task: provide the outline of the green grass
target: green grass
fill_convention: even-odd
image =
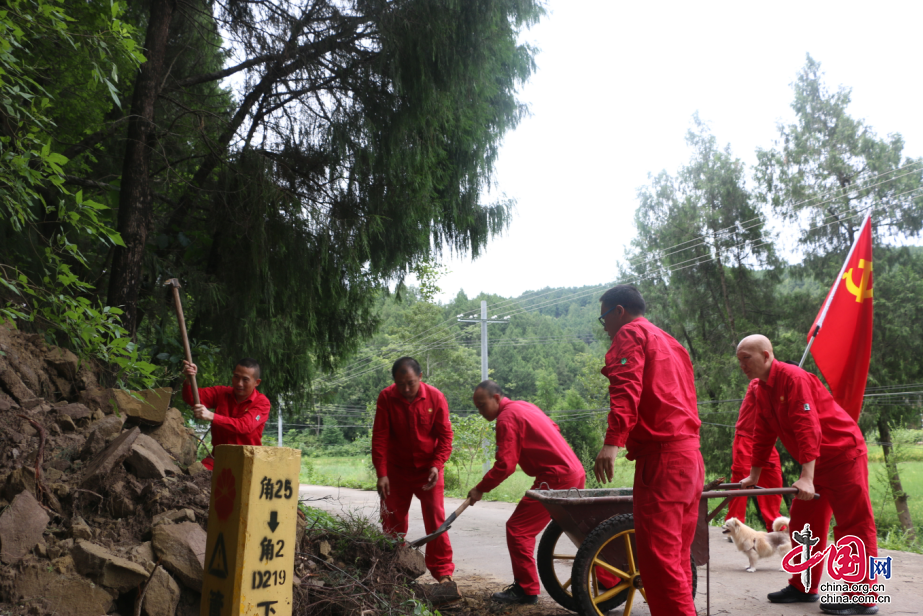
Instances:
[[[891,549],[912,551],[923,554],[923,541],[919,537],[915,542],[910,543],[901,528],[897,518],[897,513],[885,472],[885,468],[883,462],[869,462],[870,495],[878,529],[880,547]],[[908,506],[918,537],[923,535],[923,462],[919,461],[899,463],[898,470],[902,488],[908,496]]]

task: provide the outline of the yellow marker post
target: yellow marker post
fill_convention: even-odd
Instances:
[[[215,465],[212,478],[212,489],[205,559],[204,578],[200,616],[290,616],[292,612],[292,581],[294,565],[299,477],[301,451],[289,448],[221,445],[214,449]]]

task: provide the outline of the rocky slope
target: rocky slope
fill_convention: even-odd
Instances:
[[[148,405],[121,392],[101,388],[93,371],[67,350],[47,346],[42,339],[0,325],[0,603],[0,613],[91,616],[140,613],[149,616],[198,614],[209,502],[210,474],[195,460],[197,442],[177,409],[170,407],[171,390],[144,392]]]

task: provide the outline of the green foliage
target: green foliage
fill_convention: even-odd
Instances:
[[[443,291],[438,285],[438,280],[452,272],[447,267],[428,258],[412,265],[410,269],[415,275],[417,279],[419,296],[422,301],[430,303],[434,303],[434,297]]]
[[[602,447],[606,426],[606,410],[578,414],[574,412],[590,407],[575,389],[569,389],[560,406],[560,410],[551,416],[558,424],[565,439],[580,460],[595,457]]]
[[[327,446],[335,446],[342,445],[346,443],[343,433],[336,425],[325,425],[321,434],[321,443]]]
[[[76,58],[86,64],[90,90],[96,85],[105,88],[113,99],[97,109],[119,104],[116,86],[120,65],[133,67],[143,60],[132,37],[133,28],[120,20],[124,6],[115,1],[107,7],[74,5],[54,0],[10,1],[0,13],[0,99],[3,120],[0,132],[0,287],[0,319],[43,331],[51,341],[71,348],[81,356],[99,360],[111,368],[114,382],[123,387],[145,388],[154,384],[156,367],[146,361],[120,324],[121,309],[106,306],[93,296],[94,287],[82,273],[89,263],[77,242],[90,237],[99,250],[123,244],[121,236],[106,223],[107,206],[65,188],[67,157],[53,148],[52,143],[71,127],[59,129],[54,116],[61,102],[57,97],[59,84],[48,80],[47,70],[63,56],[66,63]],[[70,16],[71,9],[87,19],[82,21]],[[51,47],[58,49],[53,59],[47,53]]]
[[[479,414],[471,414],[463,416],[452,413],[451,418],[454,435],[452,452],[447,467],[451,467],[453,475],[446,474],[446,489],[467,493],[483,476],[485,463],[493,465],[493,456],[496,448],[495,433],[495,423],[486,421]]]
[[[404,604],[409,611],[405,612],[410,616],[441,616],[441,613],[437,610],[432,609],[425,603],[417,599],[411,599]]]

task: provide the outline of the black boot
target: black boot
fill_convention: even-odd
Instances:
[[[538,595],[528,595],[516,581],[503,590],[492,595],[492,600],[502,603],[515,604],[536,604],[538,599]]]
[[[819,600],[819,594],[815,593],[805,593],[797,590],[794,586],[789,585],[778,592],[769,593],[767,597],[771,603],[780,603],[815,602]]]

